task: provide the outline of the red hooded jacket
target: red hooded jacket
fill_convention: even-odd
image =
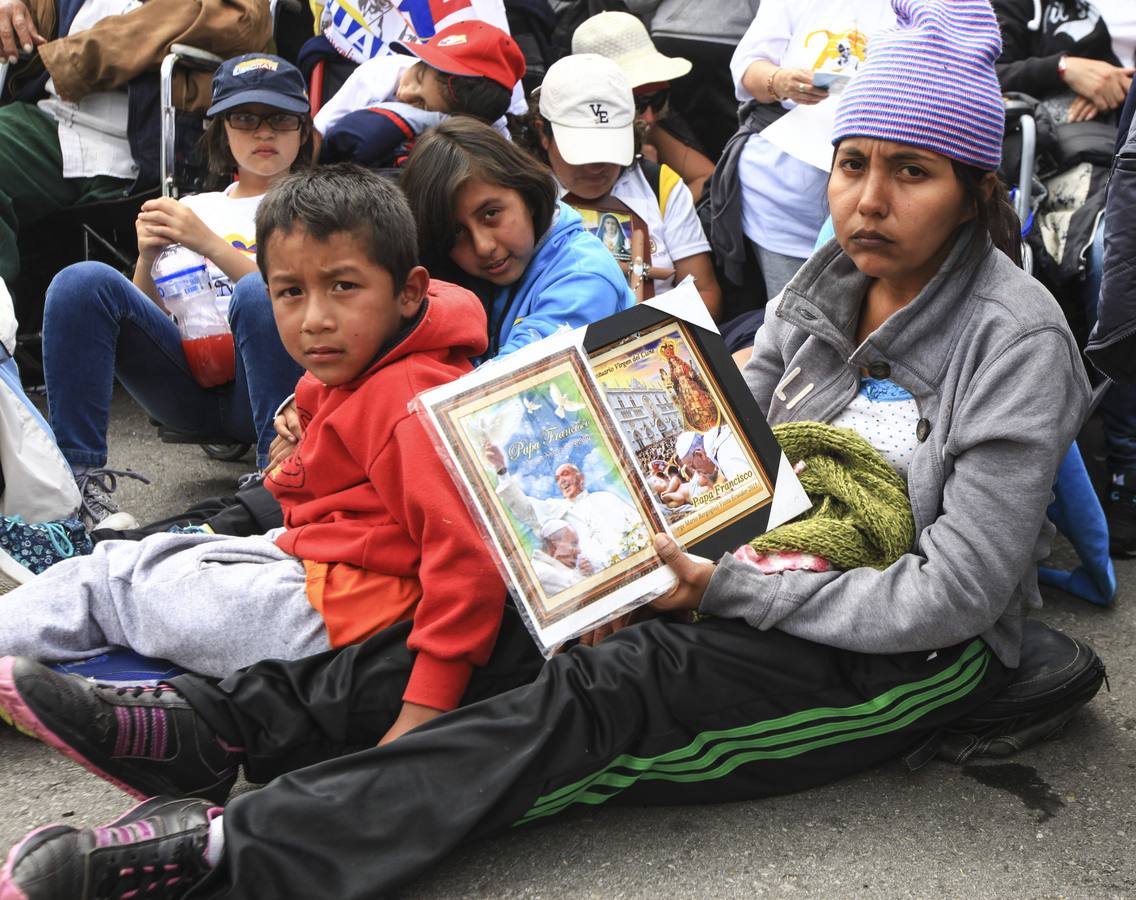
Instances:
[[[482,305],[472,293],[447,282],[431,281],[423,313],[407,335],[385,352],[359,379],[329,387],[307,372],[298,383],[295,400],[305,433],[290,457],[267,474],[266,485],[282,505],[286,530],[275,542],[285,551],[304,560],[351,564],[372,572],[419,579],[421,592],[407,646],[418,653],[403,700],[445,710],[457,707],[474,666],[487,663],[501,622],[505,590],[489,551],[417,415],[407,405],[419,392],[456,379],[472,370],[470,359],[487,349],[487,325]]]

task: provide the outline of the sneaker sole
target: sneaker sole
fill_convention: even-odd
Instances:
[[[24,702],[14,681],[13,668],[16,658],[10,656],[0,659],[0,718],[25,735],[41,741],[80,765],[91,773],[112,784],[131,796],[143,800],[150,795],[128,785],[100,768],[49,729]],[[7,900],[1,894],[0,900]]]
[[[139,524],[134,516],[125,512],[120,511],[110,515],[94,524],[90,531],[104,529],[108,529],[116,531],[125,531],[138,529]]]

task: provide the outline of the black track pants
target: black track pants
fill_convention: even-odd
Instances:
[[[890,759],[989,698],[1008,679],[1008,673],[980,640],[930,653],[866,655],[816,645],[776,631],[757,631],[740,622],[715,620],[685,626],[657,620],[623,630],[596,648],[577,648],[548,662],[535,681],[454,711],[382,748],[366,749],[290,772],[264,788],[235,798],[224,813],[225,848],[221,864],[190,897],[374,898],[421,872],[462,841],[514,826],[525,827],[573,809],[610,802],[669,804],[733,801],[785,793],[823,784]],[[283,761],[298,746],[297,760],[309,762],[312,747],[346,746],[380,735],[392,712],[371,702],[371,677],[380,680],[383,665],[360,649],[352,672],[337,671],[343,654],[271,666],[263,679],[260,664],[227,679],[219,690],[200,680],[178,680],[197,710],[213,723],[226,719],[225,737],[244,735],[253,753]],[[385,684],[374,684],[376,695],[391,693]]]
[[[380,632],[363,642],[294,661],[274,660],[261,661],[222,680],[186,675],[172,680],[198,712],[228,743],[245,750],[245,772],[251,782],[264,784],[281,774],[374,747],[399,715],[415,655],[405,647],[412,623],[406,620]],[[535,680],[545,662],[514,608],[507,606],[490,661],[485,667],[475,668],[461,705],[468,705]]]

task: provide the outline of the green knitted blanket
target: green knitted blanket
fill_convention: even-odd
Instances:
[[[773,431],[791,463],[805,463],[798,477],[814,506],[801,516],[750,541],[750,545],[759,552],[793,551],[819,555],[841,570],[863,566],[884,569],[913,547],[914,522],[904,480],[872,446],[855,431],[816,422],[795,422],[774,426]]]

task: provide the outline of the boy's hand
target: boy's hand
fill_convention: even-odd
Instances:
[[[266,471],[288,457],[294,450],[303,435],[303,427],[293,396],[279,411],[272,422],[277,435],[270,444]]]
[[[707,585],[715,570],[715,564],[708,561],[699,561],[689,556],[682,551],[671,537],[657,533],[654,538],[654,546],[659,555],[672,570],[679,581],[671,591],[655,599],[650,605],[656,609],[665,611],[698,609]]]
[[[304,428],[293,397],[279,410],[273,421],[274,428],[278,436],[294,445],[299,442],[303,435]]]
[[[378,747],[393,741],[407,732],[443,714],[441,710],[412,703],[404,702],[399,715],[395,722],[379,742]]]
[[[264,471],[266,472],[270,471],[278,464],[282,462],[289,457],[296,447],[296,442],[278,435],[271,443],[268,452],[268,459]]]

